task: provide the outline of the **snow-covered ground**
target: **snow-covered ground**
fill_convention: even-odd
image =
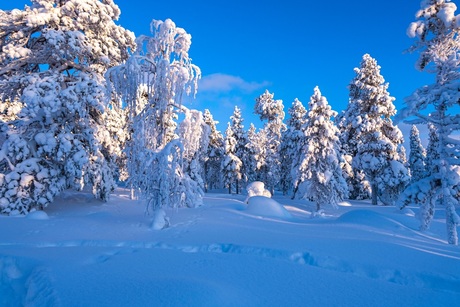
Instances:
[[[32,213],[25,217],[0,217],[0,306],[272,306],[445,306],[458,304],[460,300],[460,247],[447,244],[445,238],[444,211],[438,208],[430,231],[422,233],[417,230],[418,223],[413,215],[418,209],[411,208],[402,212],[393,207],[371,206],[367,201],[344,203],[336,210],[327,208],[323,217],[310,218],[313,206],[276,195],[273,200],[257,197],[244,204],[245,195],[207,194],[202,207],[194,209],[167,210],[172,227],[160,231],[150,230],[152,216],[145,215],[144,204],[129,200],[127,191],[119,189],[108,203],[100,203],[87,193],[66,192],[43,212]]]

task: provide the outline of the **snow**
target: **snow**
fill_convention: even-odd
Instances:
[[[330,210],[320,219],[309,218],[315,207],[303,201],[294,201],[277,194],[272,199],[259,196],[251,198],[248,205],[243,202],[246,196],[212,193],[205,194],[203,207],[194,208],[164,209],[170,218],[170,227],[156,231],[151,230],[153,216],[145,215],[145,204],[129,199],[129,191],[118,188],[108,203],[96,201],[90,193],[66,191],[46,208],[45,212],[37,211],[26,216],[0,216],[0,306],[276,306],[447,306],[460,299],[460,248],[446,243],[444,211],[437,207],[430,231],[418,232],[418,220],[394,207],[372,206],[366,201],[351,201],[335,210]],[[266,217],[274,208],[290,214],[289,220],[281,215]],[[415,212],[419,210],[415,207],[406,207]]]
[[[283,219],[287,219],[291,218],[291,214],[280,204],[276,201],[268,197],[264,196],[253,196],[248,199],[248,203],[247,212],[252,213],[250,214],[266,217],[275,217]]]

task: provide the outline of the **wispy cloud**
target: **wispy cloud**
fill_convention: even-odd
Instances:
[[[247,81],[240,77],[221,73],[214,73],[216,74],[205,75],[200,81],[198,90],[202,92],[221,92],[242,91],[246,93],[251,93],[257,90],[262,89],[270,85],[270,82],[266,81],[259,82],[251,81]]]

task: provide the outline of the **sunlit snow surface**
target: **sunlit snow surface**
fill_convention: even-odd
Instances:
[[[145,215],[145,207],[141,202],[128,200],[128,191],[118,190],[107,204],[100,203],[85,193],[67,192],[41,213],[33,213],[28,217],[0,217],[0,306],[364,306],[448,306],[460,301],[460,247],[446,244],[445,236],[444,213],[441,209],[436,212],[431,231],[421,233],[417,230],[416,209],[412,207],[402,212],[393,207],[371,206],[367,201],[348,201],[335,210],[327,208],[321,217],[311,218],[313,205],[276,195],[271,199],[259,196],[245,203],[246,195],[207,194],[202,207],[195,209],[166,210],[171,227],[161,230],[151,230],[152,216]]]

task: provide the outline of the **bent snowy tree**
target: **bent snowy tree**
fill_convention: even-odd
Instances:
[[[140,189],[141,197],[145,199],[153,210],[169,206],[195,206],[200,204],[202,191],[199,185],[188,176],[183,170],[183,161],[184,147],[176,132],[178,114],[181,112],[182,95],[195,95],[197,87],[197,82],[201,74],[199,68],[191,62],[188,53],[191,43],[191,36],[184,29],[177,27],[172,20],[168,19],[164,21],[153,20],[151,24],[151,31],[153,36],[141,36],[136,39],[137,51],[123,64],[109,70],[106,75],[109,82],[109,89],[112,94],[121,98],[127,104],[128,112],[129,129],[132,133],[126,149],[129,178],[128,182],[134,191]],[[174,163],[151,163],[151,161],[177,161]]]
[[[0,85],[1,101],[12,103],[21,110],[13,115],[2,113],[1,130],[7,133],[0,154],[0,212],[4,214],[24,214],[32,210],[45,208],[60,191],[66,188],[82,189],[84,185],[91,184],[96,197],[106,200],[113,187],[113,177],[111,163],[98,137],[105,128],[101,116],[105,104],[104,74],[107,69],[124,61],[128,56],[128,48],[134,48],[134,34],[115,24],[120,14],[119,8],[111,1],[88,0],[84,1],[70,0],[65,1],[45,0],[32,0],[32,5],[20,10],[0,11]]]
[[[457,6],[449,0],[427,0],[421,2],[421,8],[416,15],[417,20],[411,23],[407,31],[408,36],[416,40],[410,50],[419,52],[417,67],[422,71],[434,72],[436,79],[435,83],[416,90],[412,95],[406,99],[406,107],[402,111],[402,117],[414,124],[419,123],[427,123],[432,125],[432,132],[437,135],[436,145],[432,141],[437,157],[431,152],[427,156],[430,160],[427,177],[415,183],[406,191],[407,197],[419,192],[424,192],[427,186],[431,187],[430,192],[422,193],[424,202],[422,206],[421,223],[422,230],[428,228],[434,213],[434,206],[437,202],[445,207],[448,243],[458,245],[457,227],[460,219],[454,208],[459,204],[458,200],[460,177],[460,143],[451,135],[460,130],[460,117],[455,110],[460,100],[460,56],[460,16],[455,14]]]

